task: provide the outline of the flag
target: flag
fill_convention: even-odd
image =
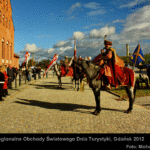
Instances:
[[[30,53],[27,52],[25,56],[26,56],[26,61],[27,63],[26,64],[28,65],[28,62],[30,57]]]
[[[140,45],[139,43],[135,50],[132,56],[131,55],[131,60],[134,64],[134,66],[138,64],[143,61],[145,61],[144,56],[142,50],[140,46]]]
[[[58,56],[59,55],[55,54],[52,60],[48,66],[43,76],[44,77],[46,73],[56,62],[58,58]]]
[[[26,52],[25,56],[25,60],[23,64],[23,67],[26,61],[27,61],[28,64],[28,60],[30,56],[30,53]]]

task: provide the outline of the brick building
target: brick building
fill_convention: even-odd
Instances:
[[[19,67],[19,55],[18,57],[15,53],[14,55],[14,28],[12,16],[12,11],[11,4],[10,0],[0,0],[0,65],[5,65],[7,67],[10,63],[13,67],[15,64],[15,67]]]

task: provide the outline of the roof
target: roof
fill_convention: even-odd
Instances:
[[[19,56],[14,53],[14,57],[19,58],[21,58]]]

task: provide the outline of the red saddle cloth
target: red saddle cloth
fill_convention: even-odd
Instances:
[[[126,67],[122,67],[122,68],[117,65],[115,65],[115,69],[116,71],[115,76],[116,74],[116,79],[115,81],[112,79],[112,85],[114,85],[114,81],[115,82],[115,87],[119,86],[117,85],[127,86],[125,85],[134,86],[134,74],[133,70]],[[102,68],[100,71],[100,73],[98,77],[97,78],[98,80],[101,79],[101,78],[104,73],[104,69]]]
[[[124,77],[124,81],[123,85],[127,85],[134,86],[134,71],[133,70],[126,67],[123,67],[123,71],[125,79]]]
[[[62,66],[60,67],[61,73],[61,77],[68,76],[73,77],[73,68],[71,67],[69,67],[69,71],[67,73],[64,66]]]

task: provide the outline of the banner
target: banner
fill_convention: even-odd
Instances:
[[[25,57],[25,62],[24,60],[23,67],[25,63],[27,61],[26,67],[27,66],[30,55],[30,53],[26,52]]]
[[[134,66],[139,64],[140,62],[145,61],[144,56],[142,50],[140,46],[140,45],[139,43],[135,50],[131,58],[131,60],[134,64]]]
[[[48,66],[48,67],[45,72],[43,76],[44,77],[46,73],[56,62],[58,58],[58,56],[59,55],[55,54],[52,60]]]

